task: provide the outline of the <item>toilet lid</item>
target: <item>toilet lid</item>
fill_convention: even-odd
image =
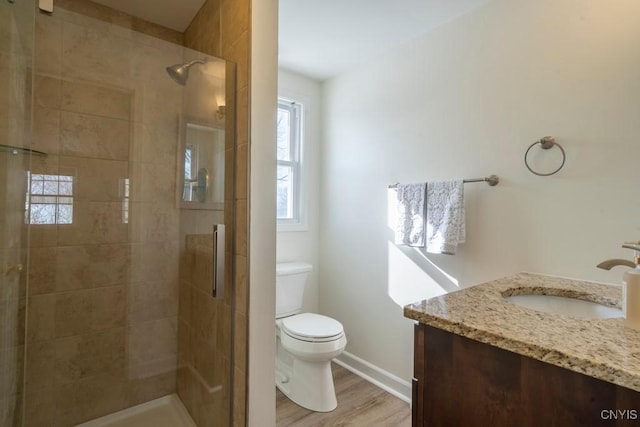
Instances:
[[[282,319],[282,328],[290,336],[305,338],[309,339],[326,338],[337,336],[343,333],[343,325],[336,320],[326,316],[310,313],[304,313]]]

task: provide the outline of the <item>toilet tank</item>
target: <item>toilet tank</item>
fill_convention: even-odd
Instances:
[[[312,269],[311,264],[300,262],[290,262],[286,263],[280,263],[276,264],[276,318],[286,317],[301,312],[304,290],[309,273]]]

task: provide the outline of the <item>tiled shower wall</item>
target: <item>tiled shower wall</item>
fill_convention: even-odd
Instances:
[[[26,280],[19,268],[27,265],[27,228],[24,223],[24,173],[28,168],[29,156],[0,149],[0,426],[19,426],[21,422],[21,405],[23,386],[21,379],[24,362],[24,344]],[[29,144],[31,85],[28,71],[32,68],[31,60],[33,37],[33,28],[29,24],[33,18],[33,8],[22,4],[5,3],[0,4],[0,144],[11,145],[28,148]]]
[[[211,293],[212,277],[213,239],[211,234],[187,235],[181,272],[179,328],[179,361],[177,391],[182,401],[198,426],[229,426],[230,379],[230,347],[232,342],[230,321],[231,317],[230,288],[226,286],[223,299],[213,298]]]
[[[234,179],[229,181],[234,182],[233,198],[224,202],[234,204],[234,209],[225,211],[235,215],[230,218],[225,218],[225,223],[234,223],[233,262],[233,321],[234,325],[233,346],[233,426],[245,426],[246,408],[248,312],[247,248],[248,236],[248,208],[247,197],[248,193],[249,143],[249,97],[250,91],[249,80],[250,66],[249,62],[250,44],[250,0],[207,0],[185,32],[184,37],[185,46],[235,63],[237,68],[236,76],[235,159]],[[192,224],[196,224],[199,213],[194,213]],[[207,229],[191,232],[207,233]],[[182,222],[186,221],[186,217],[182,216]]]
[[[232,321],[233,245],[233,171],[235,143],[234,133],[235,103],[235,65],[217,60],[191,71],[184,95],[184,111],[186,119],[224,130],[224,209],[194,209],[190,206],[181,209],[180,230],[181,254],[179,313],[178,322],[178,358],[177,393],[198,426],[229,426],[231,394],[231,351],[233,327]],[[224,290],[215,298],[212,291],[214,246],[213,229],[214,224],[226,224]],[[219,99],[213,104],[211,94],[217,92],[224,98],[226,112],[223,117],[216,110]],[[203,56],[190,49],[187,53],[187,60]],[[213,74],[216,67],[219,74],[224,74],[223,79],[214,79]],[[207,67],[211,68],[206,76],[202,71]]]
[[[175,203],[175,188],[178,117],[182,107],[182,88],[169,79],[163,68],[183,60],[182,47],[57,7],[53,16],[38,15],[36,21],[34,104],[35,125],[33,148],[50,153],[47,158],[35,158],[30,172],[56,179],[72,180],[72,220],[45,218],[31,225],[29,285],[28,347],[26,377],[26,426],[66,426],[107,414],[176,391],[179,236],[179,213]]]

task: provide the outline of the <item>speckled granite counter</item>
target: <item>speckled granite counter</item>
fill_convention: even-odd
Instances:
[[[425,324],[526,356],[635,390],[640,392],[640,332],[624,326],[622,318],[606,319],[579,319],[561,315],[548,314],[520,307],[505,300],[503,296],[523,294],[542,294],[573,297],[619,307],[621,298],[621,287],[526,273],[516,275],[496,280],[410,305],[404,306],[404,316]]]

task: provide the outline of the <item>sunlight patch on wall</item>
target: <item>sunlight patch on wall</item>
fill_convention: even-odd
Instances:
[[[415,251],[417,253],[434,269],[440,274],[446,278],[450,283],[456,287],[460,287],[459,282],[456,278],[452,276],[442,269],[436,264],[427,257],[425,252],[416,248]]]
[[[394,237],[397,224],[397,194],[395,189],[389,189],[387,195],[387,225],[390,231],[390,238],[388,244],[388,294],[394,302],[401,306],[443,294],[459,288],[458,280],[449,274],[427,257],[424,248],[405,246],[399,246],[394,243]]]
[[[392,242],[388,242],[388,294],[395,303],[402,306],[446,293],[446,290],[441,286],[415,263]]]

